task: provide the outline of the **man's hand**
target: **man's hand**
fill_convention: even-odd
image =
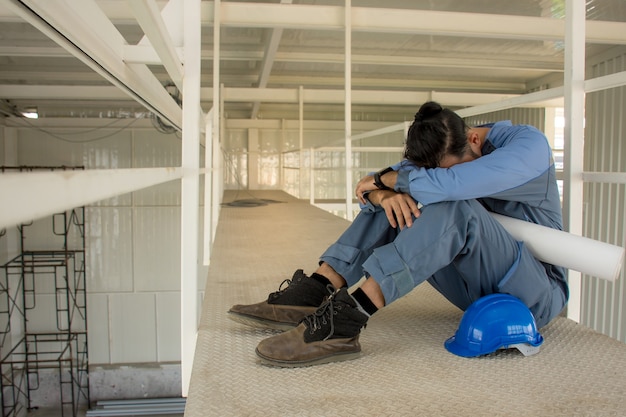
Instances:
[[[365,204],[367,203],[364,197],[364,193],[367,191],[378,190],[378,189],[374,183],[374,175],[367,175],[359,180],[356,186],[355,191],[356,196],[361,204]]]
[[[406,226],[411,227],[413,223],[413,218],[419,217],[420,213],[416,201],[410,195],[388,190],[376,190],[370,192],[368,195],[369,200],[375,205],[381,206],[384,210],[391,226],[395,228],[399,226],[401,230]]]
[[[368,175],[360,179],[356,186],[355,193],[357,197],[361,204],[366,204],[366,201],[364,197],[364,193],[368,191],[378,190],[378,187],[374,183],[374,175]],[[397,178],[397,171],[392,171],[387,173],[383,176],[381,176],[381,180],[385,185],[391,189],[393,189],[395,186]]]

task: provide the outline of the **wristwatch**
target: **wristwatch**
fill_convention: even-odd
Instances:
[[[374,184],[378,189],[383,190],[391,190],[393,189],[387,186],[382,182],[381,177],[387,173],[393,171],[392,167],[388,167],[374,174]]]

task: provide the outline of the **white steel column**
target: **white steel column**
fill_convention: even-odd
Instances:
[[[205,166],[204,189],[204,225],[203,240],[204,244],[203,263],[205,266],[210,264],[211,248],[213,240],[213,226],[212,184],[214,172],[213,150],[212,143],[213,127],[212,123],[214,108],[209,111],[205,117]]]
[[[213,217],[212,240],[216,239],[215,238],[223,194],[224,185],[223,170],[224,157],[221,145],[221,138],[224,137],[225,128],[224,105],[224,85],[220,84],[219,94],[214,97],[214,101],[218,100],[219,106],[215,105],[213,109],[214,116],[213,117],[214,129],[212,137],[213,154],[212,189],[213,209],[212,213]],[[214,58],[214,82],[219,82],[220,78],[219,73],[219,42],[215,51],[217,59]],[[219,115],[215,115],[216,111]]]
[[[566,0],[565,60],[564,89],[565,95],[565,104],[564,113],[565,117],[564,168],[564,226],[567,231],[582,236],[583,216],[583,173],[584,119],[585,95],[584,87],[585,67],[585,27],[586,13],[585,0]],[[581,292],[581,273],[570,270],[568,278],[570,290],[570,296],[567,312],[568,318],[580,322]]]
[[[303,198],[303,194],[304,186],[303,182],[304,168],[304,128],[303,124],[304,112],[304,93],[303,86],[299,86],[298,92],[299,110],[299,123],[298,125],[299,129],[298,133],[299,137],[299,168],[298,172],[299,178],[298,182],[299,186],[298,198]],[[311,164],[309,170],[310,178],[310,182],[312,182],[314,175],[314,167],[313,160],[311,157]],[[312,204],[314,197],[312,188],[309,186],[310,200],[311,204]]]
[[[345,100],[344,104],[345,112],[345,146],[346,192],[346,217],[349,221],[353,220],[352,202],[354,191],[352,184],[353,183],[352,166],[352,143],[351,139],[352,133],[352,125],[351,114],[352,108],[351,103],[352,99],[351,82],[351,66],[352,60],[351,47],[352,39],[351,35],[352,29],[352,25],[351,12],[352,14],[351,0],[346,0],[345,3],[345,91]]]
[[[315,156],[315,150],[312,146],[310,149],[309,159],[310,161],[310,168],[309,170],[310,174],[309,183],[310,203],[312,206],[315,202],[315,180],[314,176]]]
[[[214,7],[213,36],[213,93],[212,101],[213,105],[213,117],[212,121],[213,125],[212,146],[219,147],[222,126],[221,121],[223,106],[223,87],[220,83],[220,65],[221,43],[221,0],[214,0]],[[213,171],[214,177],[216,179],[217,172]],[[213,156],[215,158],[217,154],[215,152]],[[214,179],[213,184],[216,185],[216,181]],[[206,146],[210,146],[207,142]]]
[[[188,393],[197,335],[198,325],[198,263],[199,241],[199,182],[200,166],[199,162],[200,144],[200,94],[201,40],[201,0],[184,0],[184,72],[183,81],[182,154],[182,165],[183,171],[181,195],[181,362],[182,394],[185,398]]]

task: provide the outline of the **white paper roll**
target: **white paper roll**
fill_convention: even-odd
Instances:
[[[516,239],[524,242],[534,256],[541,261],[581,272],[593,276],[611,281],[615,281],[619,277],[624,258],[624,248],[614,245],[528,222],[497,214],[491,213],[496,220]]]

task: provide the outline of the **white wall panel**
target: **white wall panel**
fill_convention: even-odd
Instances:
[[[157,361],[156,314],[156,298],[153,293],[113,294],[109,296],[110,320],[110,350],[112,363],[129,363],[152,362]]]
[[[20,129],[18,135],[18,165],[59,166],[63,165],[70,166],[80,166],[84,164],[83,153],[80,145],[70,140],[61,140],[51,135],[35,129]],[[80,141],[80,137],[74,137],[73,140]]]
[[[27,329],[29,333],[33,333],[50,332],[56,330],[56,315],[55,296],[52,294],[38,294],[36,297],[36,307],[33,309],[28,311],[28,318]],[[40,279],[38,279],[38,284],[42,283]],[[26,301],[28,305],[31,301]],[[49,286],[50,283],[48,282],[46,286]]]
[[[89,293],[108,293],[133,291],[133,251],[132,218],[133,212],[131,208],[121,207],[88,207],[86,211],[87,224],[86,229],[86,267],[87,289]]]
[[[166,183],[143,189],[132,193],[133,197],[133,206],[180,206],[181,186],[181,181],[171,181]]]
[[[181,355],[180,330],[181,310],[181,298],[180,291],[176,292],[161,292],[156,294],[156,306],[157,318],[156,322],[157,328],[157,350],[159,362],[165,362],[180,361]]]
[[[133,274],[136,291],[180,291],[180,207],[139,207],[134,209],[133,235],[134,243]]]
[[[88,329],[89,364],[106,364],[110,363],[109,329],[109,314],[108,295],[104,294],[89,294],[87,303]]]
[[[53,232],[54,228],[60,232],[63,230],[63,221],[62,217],[59,217],[59,221],[56,221],[56,227],[53,223],[53,217],[48,217],[29,223],[23,228],[24,244],[24,250],[58,250],[63,248],[64,241],[63,237],[54,235]]]
[[[144,130],[140,131],[135,131],[133,137],[132,167],[137,168],[162,167],[172,167],[181,165],[181,141],[178,135],[170,134],[172,135],[156,134],[151,130]],[[143,206],[180,205],[180,198],[181,192],[180,181],[174,181],[141,190],[133,193],[133,202],[135,206]]]

